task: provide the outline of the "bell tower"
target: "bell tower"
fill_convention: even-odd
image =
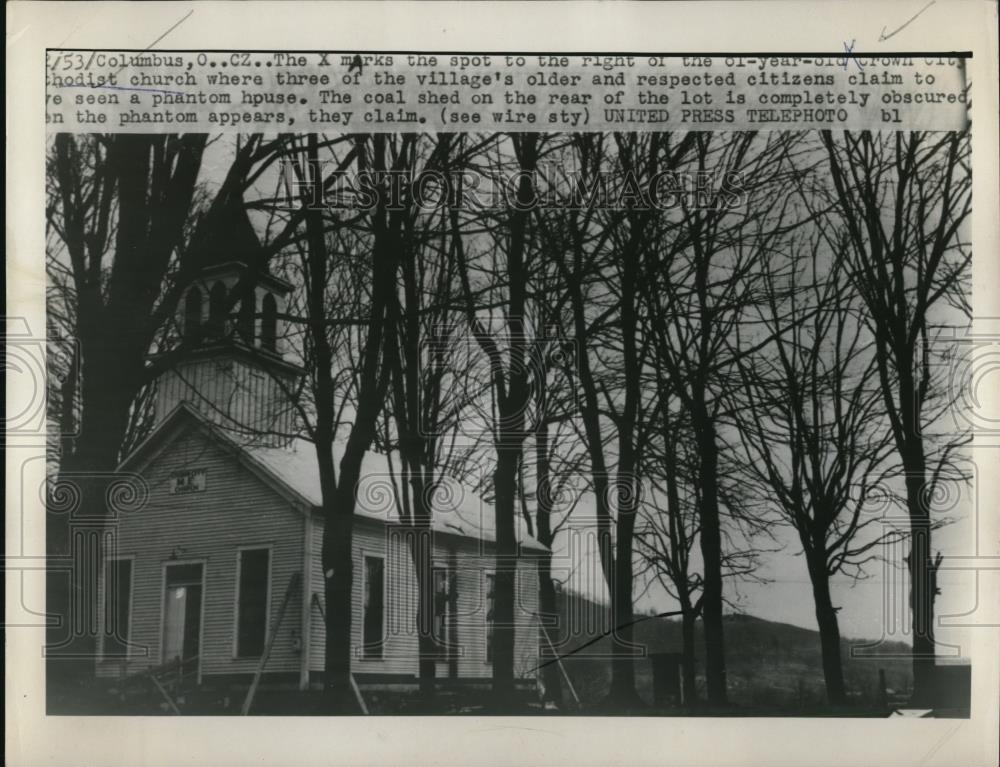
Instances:
[[[186,402],[212,422],[247,439],[268,444],[282,444],[294,430],[295,413],[289,394],[303,370],[285,358],[285,324],[283,318],[292,285],[267,272],[259,242],[242,205],[230,205],[227,214],[212,228],[213,237],[203,238],[198,246],[202,271],[185,289],[179,301],[176,320],[180,333],[180,360],[156,381],[155,420],[157,424],[181,402]]]

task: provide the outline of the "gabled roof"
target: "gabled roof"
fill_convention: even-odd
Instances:
[[[192,429],[199,430],[235,456],[254,474],[301,510],[314,511],[323,505],[317,460],[313,444],[305,439],[295,439],[286,447],[271,447],[238,441],[235,435],[211,422],[188,404],[181,402],[120,465],[119,470],[135,471],[150,462],[178,438]],[[435,532],[481,541],[495,541],[494,511],[492,505],[484,503],[476,494],[457,481],[446,478],[433,500],[434,508],[432,526]],[[369,451],[363,460],[355,510],[356,517],[386,524],[399,523],[395,488],[400,488],[399,459]],[[538,551],[547,550],[528,534],[524,520],[519,517],[515,521],[517,538],[523,548]],[[334,463],[338,468],[343,452],[343,444],[334,445]]]

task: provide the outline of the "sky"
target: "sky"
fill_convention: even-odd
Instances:
[[[795,532],[789,527],[772,529],[782,550],[765,555],[758,575],[767,582],[735,582],[727,578],[724,588],[728,598],[737,604],[739,611],[761,618],[817,630],[810,580]],[[841,608],[838,617],[842,636],[846,638],[876,640],[882,638],[909,643],[908,622],[908,576],[905,571],[882,562],[872,562],[866,568],[867,577],[857,580],[843,575],[835,576],[832,583],[834,605]],[[569,526],[561,532],[554,547],[556,578],[566,578],[570,589],[607,603],[607,592],[599,566],[590,526],[582,524],[576,530]],[[952,556],[969,556],[976,552],[975,497],[977,477],[968,484],[954,489],[960,496],[948,515],[956,521],[934,533],[934,549]],[[964,614],[977,608],[976,574],[969,572],[942,571],[939,577],[940,594],[936,608],[939,617]],[[635,601],[637,611],[667,612],[677,608],[677,602],[659,587],[653,587]],[[941,649],[948,654],[968,655],[970,635],[967,627],[941,627],[935,630],[937,641],[955,646],[955,650]],[[904,546],[888,552],[890,561],[899,561],[908,549]],[[979,589],[978,603],[990,597],[983,584]],[[589,502],[583,501],[578,509],[582,518]],[[972,622],[984,619],[981,612]]]

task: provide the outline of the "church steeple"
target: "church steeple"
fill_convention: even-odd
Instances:
[[[180,297],[176,319],[183,353],[181,361],[157,380],[155,416],[158,423],[183,400],[223,427],[271,443],[292,432],[294,417],[288,394],[302,370],[284,358],[282,319],[292,285],[268,273],[260,246],[241,200],[212,211],[212,225],[198,228],[209,233],[194,238],[191,256],[204,266]]]

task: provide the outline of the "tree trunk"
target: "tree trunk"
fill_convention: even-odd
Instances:
[[[692,706],[697,702],[695,673],[695,624],[697,613],[691,601],[691,579],[689,573],[689,539],[685,526],[684,514],[681,507],[677,457],[678,446],[669,417],[665,415],[662,423],[664,452],[663,469],[669,506],[670,544],[673,550],[670,554],[674,561],[673,580],[682,614],[682,699],[685,706]]]
[[[558,631],[554,630],[558,627],[559,615],[556,593],[551,572],[552,553],[544,553],[538,560],[540,627],[541,660],[550,662],[542,669],[546,700],[561,706],[563,697],[562,684],[562,677],[558,662],[554,662],[553,649],[558,653]],[[552,648],[548,647],[551,641]]]
[[[682,609],[682,679],[683,683],[682,694],[683,704],[690,707],[697,703],[695,664],[695,628],[696,616],[693,610],[689,606]]]
[[[629,239],[621,258],[622,266],[620,316],[625,397],[618,425],[618,466],[616,482],[617,498],[617,517],[615,547],[614,579],[610,586],[614,630],[611,697],[627,708],[642,704],[635,689],[634,649],[632,645],[633,631],[633,539],[640,481],[636,475],[641,447],[635,443],[642,395],[642,363],[637,344],[638,316],[636,305],[639,276],[639,244],[643,223],[631,220]]]
[[[539,395],[540,413],[535,432],[536,470],[536,528],[537,540],[549,549],[538,558],[540,643],[542,661],[551,661],[542,670],[546,701],[562,705],[562,678],[558,663],[550,655],[557,646],[559,615],[555,589],[552,577],[552,559],[551,548],[554,538],[551,521],[552,496],[550,475],[548,430],[545,421],[545,392],[541,391]]]
[[[439,651],[433,634],[434,600],[433,561],[433,542],[430,520],[425,511],[416,510],[425,504],[422,499],[423,493],[421,488],[420,496],[414,488],[415,524],[408,532],[408,542],[417,582],[417,604],[416,623],[418,638],[418,662],[419,688],[422,699],[429,702],[436,696],[436,657]]]
[[[702,614],[704,627],[706,655],[706,682],[708,702],[712,705],[721,706],[727,703],[727,688],[724,647],[720,511],[718,500],[718,452],[714,425],[708,415],[702,399],[695,398],[694,418],[700,450],[699,463],[700,498],[699,511],[701,528],[700,543],[704,569],[703,606]]]
[[[357,486],[361,476],[362,462],[374,438],[376,421],[383,407],[389,381],[388,366],[384,364],[384,340],[390,303],[394,294],[399,254],[399,216],[388,217],[385,190],[379,187],[376,207],[373,213],[372,278],[374,286],[368,328],[364,342],[357,387],[355,416],[334,483],[331,446],[337,417],[333,406],[332,353],[326,331],[326,266],[327,252],[322,210],[308,205],[308,197],[303,198],[308,246],[310,336],[314,347],[316,376],[315,391],[317,451],[322,441],[326,452],[319,456],[325,522],[321,556],[326,600],[325,706],[332,712],[357,710],[351,685],[352,596],[353,576],[353,527]],[[314,185],[321,181],[307,174],[319,167],[317,134],[308,134],[306,148],[307,168],[303,175]],[[379,134],[372,137],[373,168],[377,172],[385,171],[385,137]],[[365,151],[359,151],[359,171],[366,171]],[[304,184],[303,195],[309,195],[308,184]],[[360,146],[365,138],[355,138]]]
[[[903,455],[906,478],[907,502],[911,535],[910,550],[907,560],[910,582],[910,601],[913,637],[912,667],[913,671],[913,694],[910,705],[920,707],[933,706],[935,693],[935,667],[934,608],[936,592],[936,567],[932,559],[931,528],[925,483],[926,469],[922,446],[918,436]]]
[[[510,346],[506,368],[506,387],[502,384],[504,377],[503,364],[491,360],[500,419],[496,430],[500,438],[496,446],[497,460],[494,476],[495,496],[496,553],[493,688],[495,703],[502,708],[513,702],[514,686],[515,633],[514,620],[517,549],[515,515],[519,471],[525,436],[525,410],[530,394],[526,362],[525,313],[528,278],[525,263],[528,217],[535,194],[532,174],[537,164],[538,135],[526,134],[514,139],[514,148],[522,171],[517,190],[517,205],[511,213],[508,255],[509,296],[507,307]]]
[[[613,700],[625,706],[629,706],[638,702],[635,687],[634,648],[632,643],[634,632],[630,624],[633,619],[631,607],[632,573],[629,567],[627,573],[620,565],[621,559],[616,557],[616,573],[613,591],[612,621],[615,628],[612,645],[612,679],[610,695]]]
[[[813,555],[819,557],[819,561],[809,563],[809,571],[814,598],[815,612],[819,629],[825,683],[828,702],[832,705],[843,705],[846,701],[846,694],[841,655],[841,641],[837,615],[832,602],[829,585],[829,577],[826,570],[825,555]]]
[[[512,449],[500,449],[494,475],[496,543],[493,666],[493,691],[495,702],[498,706],[505,706],[512,701],[514,689],[515,634],[514,623],[516,562],[515,508],[518,456]]]
[[[420,350],[423,345],[420,300],[415,267],[416,256],[407,243],[402,249],[406,256],[401,263],[406,303],[404,312],[398,296],[389,303],[385,355],[392,379],[393,414],[399,435],[398,448],[402,458],[404,495],[408,491],[412,518],[406,519],[408,544],[417,586],[417,608],[415,617],[418,643],[418,674],[420,695],[429,704],[436,695],[436,666],[439,649],[434,633],[434,597],[432,509],[428,500],[435,483],[433,473],[436,468],[431,457],[436,453],[429,437],[436,429],[438,413],[421,409],[422,391]]]
[[[616,702],[628,708],[640,702],[635,689],[634,649],[632,642],[634,633],[632,623],[634,618],[632,597],[633,583],[632,552],[633,531],[636,511],[636,479],[620,476],[618,480],[618,515],[614,577],[610,590],[612,618],[614,629],[612,647],[613,652],[611,698]]]
[[[46,631],[47,681],[54,685],[92,677],[97,648],[98,618],[97,614],[99,575],[106,535],[114,536],[115,526],[113,499],[108,493],[115,480],[114,470],[118,463],[118,453],[128,425],[128,410],[132,397],[124,388],[128,376],[122,373],[121,367],[107,364],[107,352],[91,343],[84,357],[81,430],[72,454],[62,461],[54,490],[55,498],[76,497],[72,507],[64,509],[58,501],[47,504],[46,525],[47,556],[53,561],[46,573],[47,612],[58,620]]]
[[[351,618],[353,578],[352,536],[353,530],[353,507],[327,509],[322,545],[322,564],[324,572],[324,591],[326,611],[325,672],[324,685],[325,713],[353,713],[355,708],[351,686]],[[351,484],[350,493],[354,490]]]

